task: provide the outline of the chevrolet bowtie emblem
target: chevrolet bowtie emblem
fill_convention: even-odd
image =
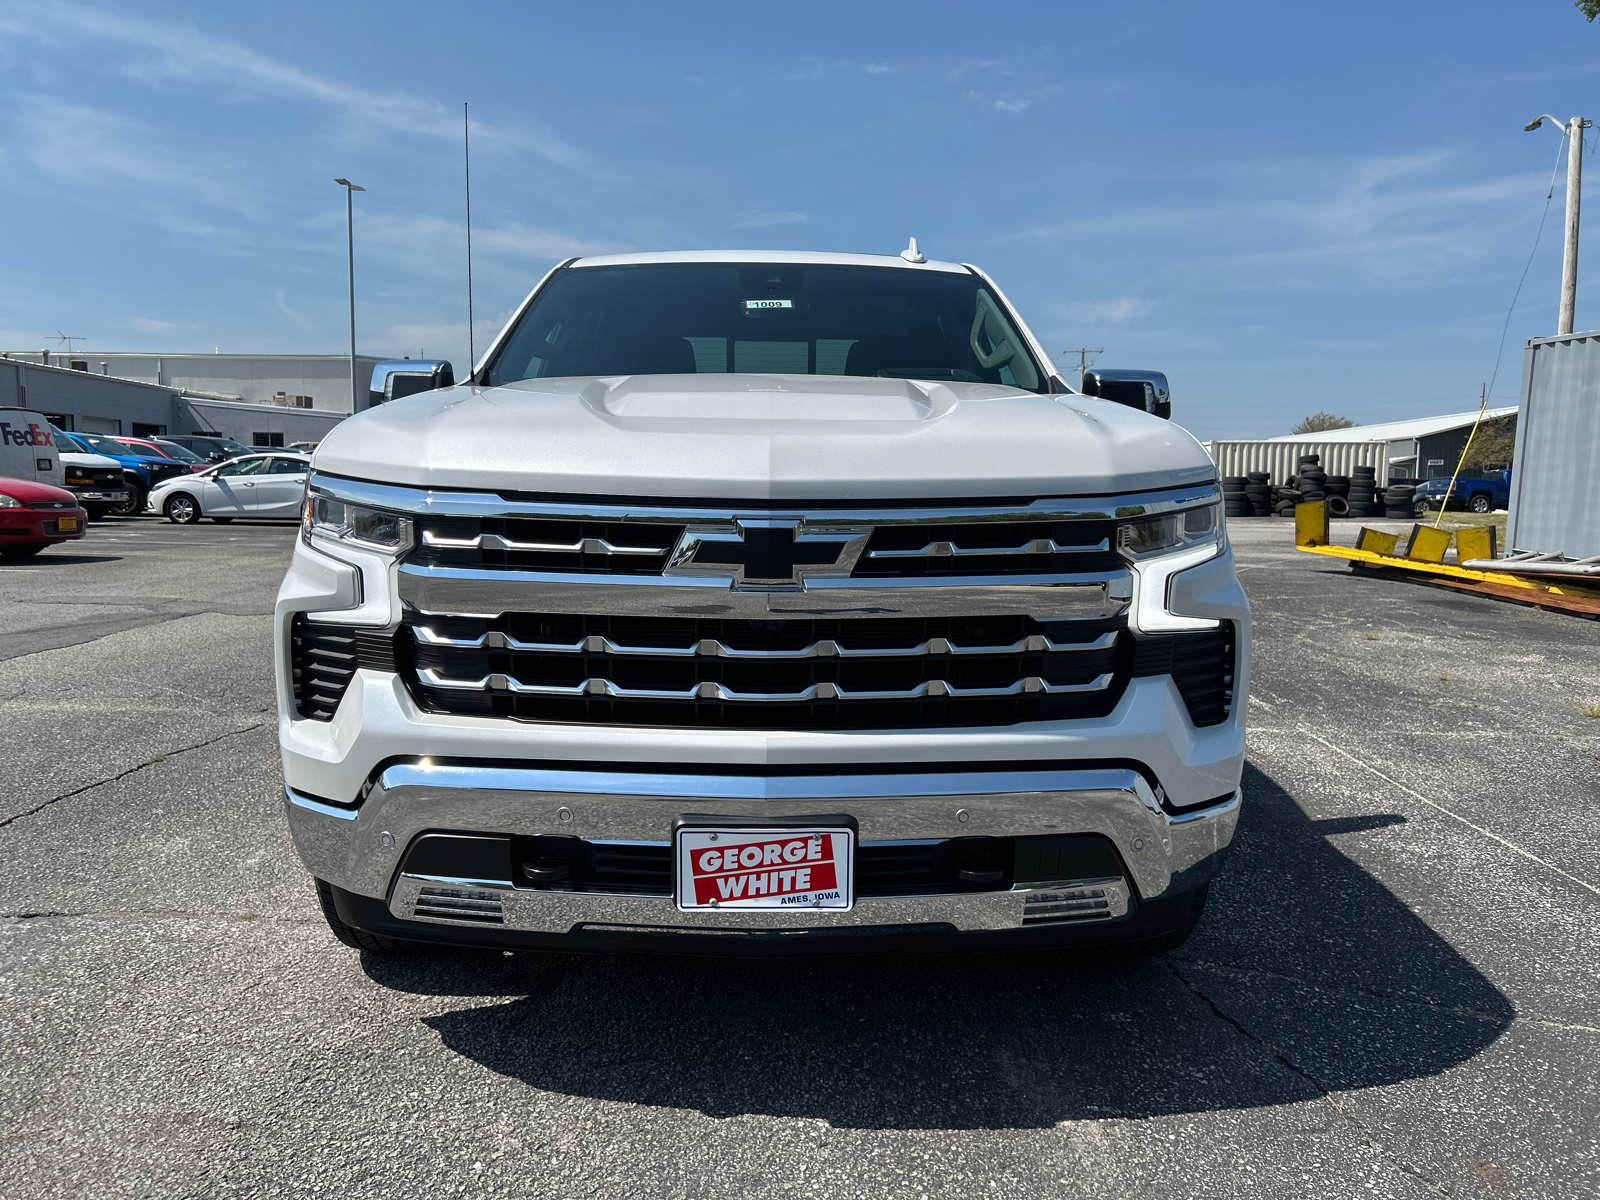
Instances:
[[[871,528],[808,528],[801,518],[735,518],[729,525],[689,526],[681,536],[664,571],[667,575],[705,575],[731,577],[733,586],[755,590],[803,588],[808,579],[850,576],[872,532]]]

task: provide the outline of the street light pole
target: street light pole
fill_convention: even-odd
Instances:
[[[1584,130],[1594,122],[1586,118],[1575,116],[1565,124],[1546,113],[1525,126],[1525,131],[1536,130],[1546,119],[1558,127],[1568,139],[1565,236],[1562,279],[1557,336],[1568,335],[1574,331],[1581,199],[1581,176],[1583,152]]]
[[[357,375],[354,280],[353,265],[353,193],[367,190],[343,178],[336,178],[335,182],[345,187],[347,195],[347,253],[349,300],[350,364],[350,378],[352,413],[360,410]]]

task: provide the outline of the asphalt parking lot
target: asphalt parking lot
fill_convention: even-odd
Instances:
[[[1245,807],[1234,854],[1195,938],[1165,960],[1097,961],[1058,956],[769,962],[487,954],[396,961],[355,954],[332,940],[286,834],[280,799],[267,614],[294,535],[285,525],[175,526],[147,519],[99,524],[83,542],[0,568],[0,710],[8,753],[0,800],[0,1190],[6,1196],[1295,1197],[1600,1195],[1600,722],[1581,710],[1600,699],[1600,628],[1594,622],[1351,574],[1339,562],[1293,553],[1287,521],[1236,521],[1231,532],[1258,623]]]

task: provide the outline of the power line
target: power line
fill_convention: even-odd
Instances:
[[[1569,143],[1569,139],[1563,138],[1557,149],[1557,153],[1540,222],[1529,257],[1512,299],[1503,327],[1494,367],[1485,397],[1492,395],[1503,355],[1504,346],[1511,319],[1522,288],[1533,262],[1546,220],[1553,195],[1554,184],[1560,165],[1562,151]]]

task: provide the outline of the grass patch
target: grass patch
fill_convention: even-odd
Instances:
[[[1381,635],[1377,633],[1369,633],[1371,632],[1363,634],[1364,640],[1374,641],[1381,640]]]
[[[1580,706],[1580,710],[1584,716],[1591,718],[1600,719],[1600,701],[1595,701],[1586,703]]]

